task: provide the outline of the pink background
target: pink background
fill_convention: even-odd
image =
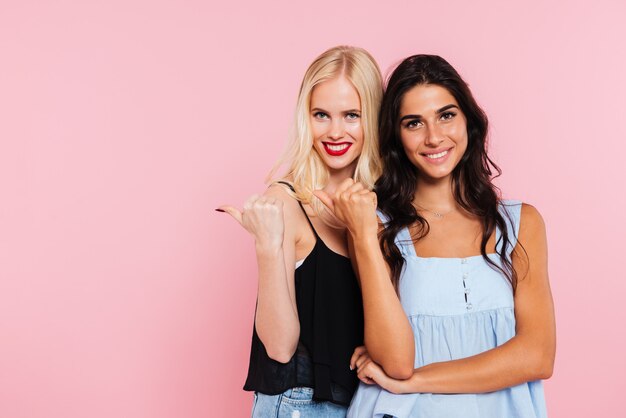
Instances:
[[[241,204],[249,194],[264,190],[262,179],[284,146],[301,77],[313,57],[336,44],[354,44],[370,50],[385,72],[402,57],[416,53],[437,53],[448,59],[465,77],[492,121],[493,156],[505,171],[499,182],[506,196],[520,198],[537,206],[547,222],[550,246],[550,269],[558,322],[558,352],[554,377],[545,384],[551,417],[613,417],[623,411],[623,384],[626,373],[624,211],[626,59],[624,51],[624,1],[517,2],[487,1],[428,2],[406,1],[222,2],[157,0],[61,1],[1,1],[0,10],[0,418],[173,417],[248,416],[252,396],[241,390],[246,373],[256,288],[253,242],[227,215],[212,211],[221,203]]]

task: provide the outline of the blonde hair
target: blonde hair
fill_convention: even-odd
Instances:
[[[283,164],[290,164],[284,177],[291,177],[296,191],[295,197],[305,203],[309,203],[319,215],[324,205],[317,199],[313,199],[313,190],[321,189],[326,186],[329,176],[329,170],[313,147],[313,138],[310,122],[310,101],[313,88],[322,82],[342,76],[351,82],[360,97],[361,107],[361,118],[364,136],[363,147],[355,169],[354,180],[363,183],[368,189],[372,189],[376,180],[381,173],[381,162],[378,149],[378,114],[383,91],[381,74],[378,65],[370,54],[362,48],[346,46],[337,46],[326,51],[314,60],[307,70],[301,85],[296,107],[292,138],[285,153],[274,166],[267,178],[268,182],[275,181],[274,174]]]

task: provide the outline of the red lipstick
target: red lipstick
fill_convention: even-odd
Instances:
[[[346,153],[352,145],[352,143],[348,142],[333,143],[327,142],[322,142],[325,150],[329,155],[334,156],[340,156]]]

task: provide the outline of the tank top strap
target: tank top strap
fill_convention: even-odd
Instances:
[[[310,226],[315,238],[319,240],[320,238],[309,217],[302,203],[299,199],[296,199],[306,219]],[[293,193],[296,193],[295,189],[292,184],[289,183],[285,181],[277,181],[274,183],[279,183],[284,185],[288,187]]]
[[[506,250],[506,254],[510,255],[517,243],[520,224],[522,202],[518,200],[501,200],[498,206],[498,210],[503,217],[506,224],[508,237],[510,244]],[[498,227],[496,230],[496,247],[497,251],[501,251],[503,244],[504,244],[501,239],[502,234]]]

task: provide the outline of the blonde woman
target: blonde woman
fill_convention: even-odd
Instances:
[[[370,54],[359,48],[340,46],[326,51],[315,60],[306,71],[297,102],[294,135],[286,154],[275,167],[287,164],[289,168],[280,181],[273,182],[262,196],[252,196],[241,211],[231,206],[222,206],[219,210],[228,213],[255,237],[259,276],[257,305],[248,375],[244,389],[255,392],[252,417],[344,417],[358,382],[357,374],[349,368],[350,359],[356,347],[363,344],[363,310],[360,290],[349,259],[345,228],[313,196],[312,191],[320,189],[332,194],[342,181],[351,178],[371,188],[380,172],[377,138],[377,116],[382,93],[382,84],[379,68]]]

